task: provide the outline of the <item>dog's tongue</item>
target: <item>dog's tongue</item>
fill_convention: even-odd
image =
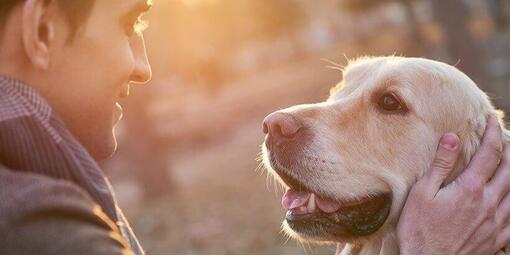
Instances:
[[[295,209],[302,206],[306,206],[312,194],[308,192],[298,192],[290,189],[285,192],[282,198],[282,206],[287,210]],[[331,213],[335,212],[340,209],[341,206],[340,203],[330,200],[321,198],[315,195],[315,201],[320,210],[327,213]]]
[[[306,205],[311,195],[311,193],[305,192],[297,192],[293,190],[289,189],[288,189],[283,196],[281,201],[282,205],[286,210],[290,210],[296,208]]]
[[[342,205],[339,203],[331,200],[320,198],[321,197],[316,197],[316,203],[319,208],[324,212],[328,213],[332,213],[338,211]]]

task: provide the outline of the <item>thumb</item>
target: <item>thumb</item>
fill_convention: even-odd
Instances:
[[[428,172],[424,175],[423,179],[427,192],[430,197],[434,197],[447,177],[449,176],[452,171],[459,156],[460,152],[460,141],[457,135],[453,133],[446,133],[440,140],[439,145],[437,149],[436,155],[432,163]]]

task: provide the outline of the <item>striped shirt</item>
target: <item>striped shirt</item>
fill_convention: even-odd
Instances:
[[[84,190],[100,205],[103,210],[119,227],[125,239],[128,240],[134,253],[138,255],[143,255],[144,253],[137,239],[116,202],[112,188],[109,182],[95,160],[91,157],[87,151],[73,136],[66,128],[62,119],[55,113],[47,102],[30,86],[20,81],[0,76],[0,163],[13,171],[21,171],[38,174],[61,180],[66,180],[75,184]]]

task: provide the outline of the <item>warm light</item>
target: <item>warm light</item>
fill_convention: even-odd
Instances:
[[[189,7],[193,7],[200,4],[215,4],[219,2],[219,0],[181,0],[185,5]]]

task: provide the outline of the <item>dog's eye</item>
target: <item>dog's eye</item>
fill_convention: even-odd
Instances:
[[[381,109],[387,112],[405,112],[406,110],[405,106],[401,103],[397,96],[393,93],[384,93],[379,100],[378,104]]]

